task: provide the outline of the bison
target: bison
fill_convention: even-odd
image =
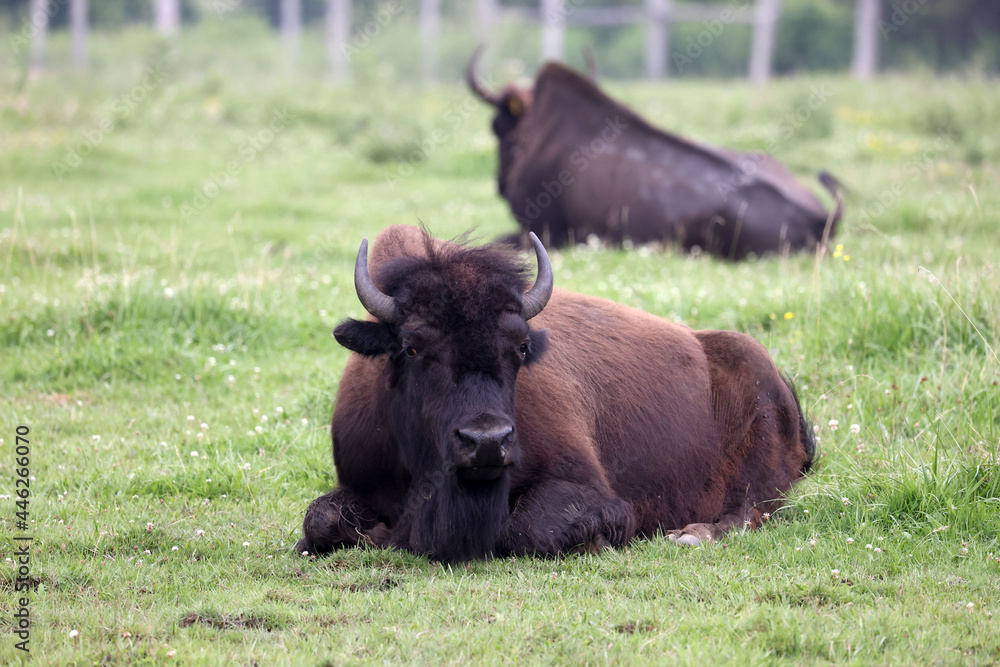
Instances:
[[[369,274],[367,239],[362,242],[354,270],[357,296],[371,316],[366,322],[347,318],[333,332],[338,342],[352,351],[338,389],[331,431],[338,486],[309,505],[297,550],[317,554],[353,545],[392,546],[450,562],[504,555],[590,552],[662,533],[683,545],[717,539],[731,528],[755,528],[780,505],[782,495],[809,470],[815,443],[792,386],[778,371],[765,349],[749,335],[726,331],[698,331],[613,302],[553,288],[553,271],[543,245],[531,234],[538,265],[537,279],[529,286],[524,268],[505,245],[475,247],[434,240],[421,229],[399,226],[380,233],[371,252],[375,279]]]
[[[813,249],[833,235],[844,210],[838,182],[824,171],[818,178],[836,199],[832,213],[779,162],[766,153],[742,153],[701,144],[654,127],[629,108],[606,96],[592,80],[554,62],[543,66],[530,89],[509,85],[495,93],[480,82],[475,71],[481,48],[471,58],[465,75],[473,93],[497,110],[491,126],[499,141],[498,188],[524,232],[506,240],[523,243],[529,230],[542,237],[547,244],[560,246],[594,235],[610,243],[678,242],[686,251],[697,247],[722,258],[741,259],[751,255]]]

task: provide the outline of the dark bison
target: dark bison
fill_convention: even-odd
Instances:
[[[353,351],[340,383],[332,425],[333,451],[339,485],[309,506],[297,550],[317,554],[352,545],[393,546],[448,561],[512,554],[551,554],[595,550],[662,533],[685,545],[718,538],[730,528],[755,528],[780,504],[782,494],[809,469],[815,451],[812,435],[791,385],[779,374],[765,349],[748,335],[725,331],[696,331],[634,309],[588,296],[553,289],[552,269],[542,244],[532,235],[539,271],[533,286],[526,281],[526,271],[504,247],[470,247],[435,240],[413,227],[393,227],[379,234],[371,254],[375,279],[369,276],[366,239],[357,257],[355,280],[358,297],[373,319],[344,321],[333,331],[337,341]]]
[[[604,94],[591,79],[553,62],[543,66],[530,90],[508,85],[499,92],[489,91],[476,76],[477,50],[467,66],[467,83],[474,93],[497,110],[491,127],[499,140],[498,186],[525,234],[532,230],[549,244],[560,245],[580,241],[593,234],[610,243],[677,241],[687,250],[697,247],[724,258],[739,259],[747,255],[815,248],[834,232],[843,212],[838,183],[826,172],[818,176],[837,201],[831,213],[783,165],[765,153],[742,153],[700,144],[651,126],[633,111]]]

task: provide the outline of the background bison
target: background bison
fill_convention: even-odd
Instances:
[[[565,245],[594,234],[610,243],[675,241],[688,250],[698,247],[722,258],[739,259],[750,255],[813,248],[834,233],[843,210],[835,179],[823,172],[819,179],[837,200],[834,211],[827,213],[816,197],[781,164],[765,153],[742,153],[700,144],[654,127],[629,108],[606,96],[591,79],[553,62],[542,67],[531,90],[508,85],[499,93],[488,90],[476,77],[477,50],[467,66],[467,83],[474,93],[497,110],[491,127],[499,140],[498,187],[524,232],[533,231],[551,245]]]
[[[367,241],[360,246],[355,275],[358,296],[375,320],[345,320],[334,332],[339,343],[354,351],[340,383],[332,429],[338,488],[311,503],[298,550],[320,553],[355,544],[391,545],[451,561],[501,554],[555,554],[576,550],[590,551],[663,532],[689,545],[715,538],[733,526],[755,528],[811,463],[815,446],[792,387],[779,374],[763,347],[747,335],[723,331],[697,331],[615,303],[554,289],[552,270],[542,244],[532,235],[539,266],[537,280],[529,290],[523,267],[501,248],[469,247],[437,241],[413,227],[393,227],[379,235],[373,251],[374,283],[367,267]]]

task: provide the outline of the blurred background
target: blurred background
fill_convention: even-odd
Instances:
[[[9,424],[0,472],[11,469],[14,423],[32,428],[32,506],[45,556],[38,562],[32,636],[50,664],[157,662],[175,653],[183,664],[316,664],[320,649],[335,662],[511,662],[512,646],[547,662],[677,661],[909,664],[996,663],[996,553],[1000,553],[1000,339],[1000,3],[996,0],[632,0],[393,0],[0,0],[0,397],[0,421]],[[795,383],[822,440],[822,462],[771,529],[734,538],[733,548],[675,554],[668,542],[608,558],[487,565],[451,573],[410,557],[351,550],[331,564],[306,564],[290,555],[306,505],[333,485],[328,423],[347,353],[328,334],[341,318],[364,315],[351,279],[359,242],[392,224],[423,224],[443,239],[474,229],[480,241],[516,231],[509,206],[497,193],[497,145],[488,108],[461,83],[462,71],[479,42],[488,44],[480,74],[494,86],[530,78],[546,57],[584,68],[583,47],[592,50],[601,88],[658,127],[709,145],[771,154],[828,203],[815,175],[825,169],[847,185],[846,214],[828,251],[734,263],[646,245],[629,251],[584,244],[551,252],[558,287],[605,298],[697,328],[730,329],[754,335]],[[13,641],[0,641],[0,664],[15,664]],[[0,583],[14,580],[13,568],[0,563]],[[13,532],[13,508],[0,531]]]
[[[0,0],[0,32],[7,34],[2,56],[26,66],[60,66],[69,63],[98,70],[112,66],[118,55],[84,40],[84,32],[138,34],[153,29],[164,35],[189,32],[202,36],[201,48],[214,58],[239,57],[253,68],[289,67],[300,76],[412,81],[456,80],[476,43],[489,42],[491,57],[511,58],[510,71],[532,71],[544,56],[582,65],[581,48],[593,49],[602,77],[620,79],[676,77],[727,77],[782,75],[806,72],[841,72],[852,68],[862,78],[877,70],[924,70],[936,72],[1000,72],[1000,4],[992,0],[897,0],[732,0],[728,2],[653,0],[333,0]],[[79,35],[72,43],[67,37],[71,28]]]

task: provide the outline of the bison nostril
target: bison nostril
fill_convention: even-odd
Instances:
[[[460,429],[455,433],[461,443],[472,450],[477,451],[484,447],[489,448],[506,448],[510,440],[513,433],[513,427],[509,426],[504,426],[490,429]]]

